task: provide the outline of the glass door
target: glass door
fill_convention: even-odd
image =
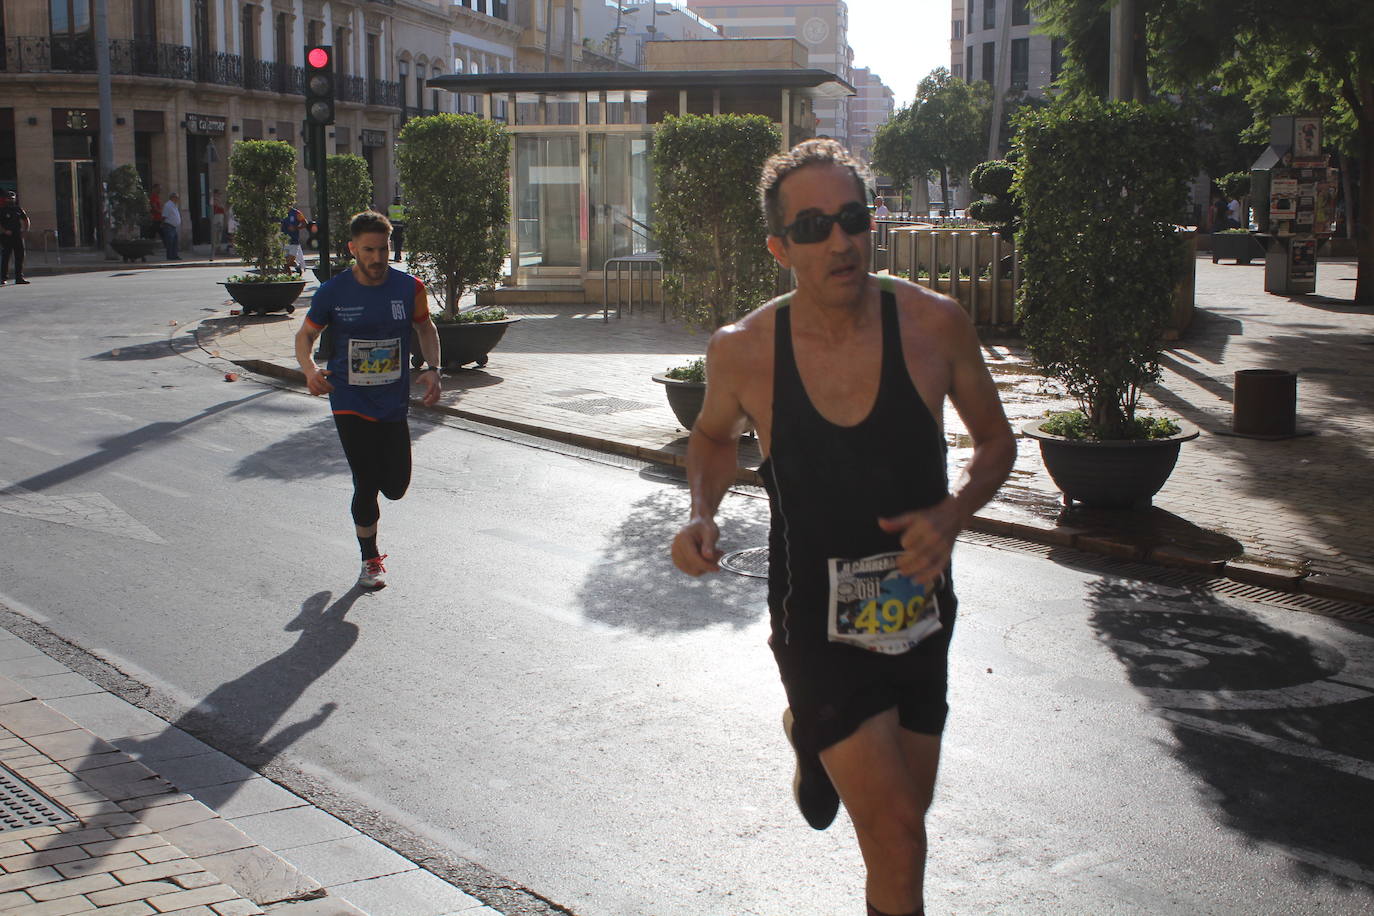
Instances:
[[[96,188],[96,163],[92,160],[58,161],[54,163],[54,193],[59,247],[91,247],[95,245],[97,201]]]
[[[593,134],[589,136],[589,209],[590,239],[589,270],[600,270],[608,258],[639,254],[655,248],[649,223],[650,171],[648,136],[622,134]]]
[[[574,134],[545,136],[518,136],[516,144],[516,182],[519,268],[547,276],[576,275],[580,273],[580,246],[581,169],[578,136]]]

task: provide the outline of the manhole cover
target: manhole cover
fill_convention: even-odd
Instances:
[[[554,403],[549,406],[592,415],[605,415],[630,410],[646,409],[655,406],[651,404],[611,397],[603,398],[582,398]]]
[[[728,553],[721,559],[720,564],[722,568],[742,575],[759,578],[767,578],[768,573],[769,551],[768,547],[757,547],[735,551]]]
[[[76,821],[75,817],[6,767],[0,764],[0,832],[40,826],[47,826]]]

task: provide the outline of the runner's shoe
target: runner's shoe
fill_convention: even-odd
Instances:
[[[783,719],[784,730],[797,758],[797,763],[793,783],[794,799],[804,818],[813,829],[824,830],[833,822],[838,810],[840,799],[818,755],[802,756],[793,739],[794,718],[790,707],[784,710]]]
[[[357,584],[361,589],[379,590],[385,587],[386,583],[383,577],[386,571],[383,562],[387,555],[383,555],[363,561]]]

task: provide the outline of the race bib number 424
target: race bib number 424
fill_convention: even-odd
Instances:
[[[937,596],[898,571],[896,565],[899,553],[894,552],[855,559],[829,559],[829,641],[854,645],[883,654],[901,654],[941,629]]]

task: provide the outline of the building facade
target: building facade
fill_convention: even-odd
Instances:
[[[646,65],[646,44],[653,41],[716,40],[723,36],[718,28],[689,9],[658,0],[589,0],[583,11],[589,45],[624,68],[643,69]]]
[[[256,0],[107,0],[107,28],[113,107],[111,166],[134,163],[147,189],[158,185],[163,199],[178,190],[183,212],[183,244],[205,244],[210,236],[210,192],[227,184],[229,152],[244,139],[282,140],[303,152],[303,53],[309,45],[331,45],[336,55],[336,123],[327,129],[328,152],[360,154],[367,162],[374,182],[376,206],[384,206],[399,191],[394,162],[395,136],[409,116],[472,109],[472,102],[429,86],[437,76],[509,70],[515,65],[521,29],[507,0]],[[93,0],[0,1],[0,188],[17,188],[32,219],[31,244],[81,248],[96,243],[101,128]],[[310,177],[302,163],[297,174],[300,204],[311,212]]]
[[[951,74],[972,82],[976,80],[987,82],[997,91],[1007,94],[1043,97],[1046,87],[1058,77],[1062,62],[1062,42],[1036,32],[1038,24],[1029,7],[1029,0],[951,0],[952,24],[951,57]]]
[[[880,77],[867,68],[853,68],[851,81],[856,93],[850,103],[850,133],[851,151],[855,153],[866,163],[871,161],[872,144],[880,128],[889,120],[895,109],[894,92],[885,85]]]
[[[687,0],[691,10],[719,27],[726,38],[794,38],[807,48],[808,66],[831,72],[848,84],[851,79],[853,52],[848,42],[848,8],[844,0],[811,0],[805,3],[794,0]],[[847,146],[851,144],[850,99],[817,99],[815,134],[835,138]]]

